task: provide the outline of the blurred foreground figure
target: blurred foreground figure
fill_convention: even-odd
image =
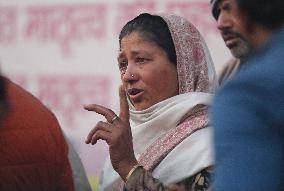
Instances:
[[[265,191],[269,190],[272,191],[283,190],[284,186],[284,0],[214,0],[211,1],[213,14],[217,21],[217,25],[227,46],[235,57],[241,60],[239,69],[233,78],[227,83],[223,87],[216,96],[212,111],[213,117],[213,125],[215,132],[216,158],[216,190],[225,191],[249,190]]]
[[[69,152],[70,162],[74,168],[80,169],[81,173],[74,172],[74,180],[73,182],[72,170],[68,158],[68,146],[61,131],[60,127],[56,118],[42,103],[29,93],[20,87],[4,77],[0,76],[0,154],[0,191],[7,191],[71,191],[76,190],[90,190],[83,168],[76,152],[71,148]]]

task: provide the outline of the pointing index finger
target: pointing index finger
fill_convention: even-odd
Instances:
[[[120,105],[120,119],[125,122],[129,123],[129,106],[127,101],[126,92],[123,86],[121,85],[119,88]]]
[[[88,110],[89,111],[93,111],[104,116],[109,123],[110,123],[114,122],[112,121],[116,115],[112,110],[100,105],[94,104],[90,104],[88,105],[84,105],[84,109]]]

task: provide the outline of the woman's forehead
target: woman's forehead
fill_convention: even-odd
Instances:
[[[146,43],[154,43],[153,41],[146,37],[146,35],[140,32],[136,31],[134,31],[127,35],[122,38],[121,42],[121,46],[125,46],[125,45],[137,43],[137,44]]]
[[[159,48],[156,43],[147,39],[146,39],[139,34],[141,33],[135,32],[136,33],[131,33],[123,38],[122,37],[121,44],[119,55],[121,55],[127,51],[127,52],[131,52],[132,54],[145,53],[146,53],[155,49]]]

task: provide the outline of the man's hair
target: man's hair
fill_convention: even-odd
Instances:
[[[154,43],[164,50],[166,53],[170,61],[174,64],[176,64],[176,54],[174,45],[167,23],[159,16],[157,16],[146,13],[142,14],[141,14],[132,20],[127,23],[122,29],[119,36],[119,44],[121,48],[121,40],[126,36],[133,32],[138,32],[143,35],[144,38],[150,42]]]
[[[284,24],[284,0],[236,0],[240,9],[241,10],[245,12],[248,16],[250,20],[260,24],[265,27],[269,29],[274,29],[279,27]],[[220,0],[211,0],[212,8],[212,13],[216,20],[218,17],[219,13],[217,9]]]
[[[237,0],[239,5],[240,9],[245,10],[248,15],[250,19],[270,29],[276,28],[281,26],[284,22],[284,0]]]

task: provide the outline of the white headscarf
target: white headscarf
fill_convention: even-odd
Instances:
[[[134,151],[136,156],[143,164],[146,169],[149,167],[152,172],[153,176],[161,181],[166,185],[178,182],[193,175],[206,167],[213,165],[213,156],[211,140],[211,128],[203,128],[209,125],[205,122],[209,119],[204,115],[195,117],[196,112],[201,108],[210,105],[212,94],[217,87],[217,79],[213,63],[207,47],[203,39],[198,31],[193,25],[183,18],[178,16],[164,14],[160,15],[167,24],[169,28],[175,47],[177,59],[177,67],[179,86],[179,95],[164,100],[142,111],[136,111],[130,103],[130,122],[132,131]],[[100,190],[114,190],[117,185],[121,180],[120,176],[113,170],[109,158],[104,168],[103,181]],[[198,131],[192,132],[179,143],[167,154],[164,159],[151,169],[151,160],[158,156],[160,151],[166,150],[168,145],[177,138],[178,139],[191,128],[199,124],[203,125]],[[185,116],[191,116],[191,120],[180,125]],[[152,149],[156,144],[160,145],[158,148]],[[150,153],[148,151],[150,145]],[[143,157],[148,154],[148,157]]]

